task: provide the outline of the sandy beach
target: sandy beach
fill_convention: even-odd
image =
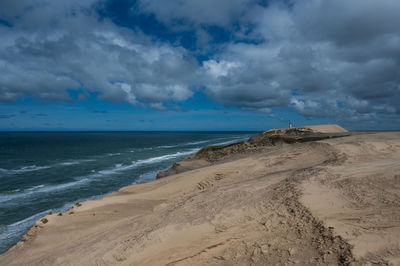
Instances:
[[[206,148],[176,164],[170,169],[160,174],[158,179],[149,183],[126,187],[101,199],[80,203],[62,214],[54,213],[39,220],[18,244],[0,256],[0,265],[372,265],[400,265],[400,132],[360,133],[348,133],[337,125],[328,125],[291,130],[276,130],[268,131],[245,142],[224,147]]]

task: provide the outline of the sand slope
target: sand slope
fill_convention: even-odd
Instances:
[[[398,263],[400,258],[400,133],[380,133],[359,135],[313,142],[297,143],[264,148],[231,160],[170,176],[150,183],[123,188],[118,192],[98,200],[86,202],[61,216],[55,214],[45,217],[50,221],[45,224],[39,222],[19,244],[0,257],[0,265],[273,265],[327,265],[377,263]]]
[[[336,124],[325,124],[323,125],[319,125],[305,126],[295,127],[292,129],[310,129],[314,132],[319,133],[345,133],[349,131]],[[271,129],[267,131],[267,132],[279,130],[288,130],[286,129]]]
[[[338,125],[334,124],[331,124],[327,125],[321,125],[309,126],[305,126],[305,128],[309,128],[316,132],[327,133],[341,133],[348,132],[347,130],[343,128]]]

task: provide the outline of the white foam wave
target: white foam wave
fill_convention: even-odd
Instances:
[[[79,160],[73,160],[60,163],[52,165],[42,166],[31,165],[22,167],[17,169],[8,169],[0,168],[0,177],[3,176],[9,176],[22,173],[32,172],[50,168],[58,165],[67,166],[79,164],[81,163],[95,161],[94,159],[83,159]]]
[[[114,156],[118,156],[122,154],[120,153],[108,153],[107,156],[111,156],[109,157]]]
[[[99,171],[86,176],[77,177],[74,181],[66,183],[54,185],[40,185],[29,188],[24,190],[17,193],[4,193],[0,194],[0,202],[6,202],[18,199],[22,199],[26,200],[28,198],[34,197],[44,193],[50,193],[62,190],[62,191],[76,187],[80,187],[84,184],[96,181],[96,179],[105,176],[116,174],[139,167],[143,165],[152,164],[170,160],[188,155],[198,151],[198,148],[187,151],[164,155],[136,161],[131,164],[127,165],[117,164],[112,168]]]
[[[196,148],[188,151],[181,152],[177,152],[173,154],[169,154],[157,157],[153,157],[148,159],[140,160],[134,163],[135,165],[139,165],[152,163],[165,161],[173,159],[179,157],[189,155],[198,151],[200,149]]]
[[[36,186],[26,189],[21,192],[15,193],[4,193],[0,194],[0,203],[5,202],[12,201],[18,199],[23,199],[25,200],[33,196],[37,196],[39,194],[48,193],[57,191],[64,190],[71,187],[80,186],[85,183],[90,182],[90,180],[86,179],[83,179],[75,181],[61,184],[57,185],[42,185]]]
[[[76,160],[68,161],[61,163],[60,164],[60,165],[67,166],[80,164],[86,162],[91,162],[96,160],[93,159],[79,159],[81,160]]]
[[[156,148],[165,149],[177,147],[180,145],[163,145],[159,146],[155,147]]]
[[[131,164],[127,165],[123,165],[119,164],[115,165],[115,167],[110,169],[102,170],[95,174],[95,176],[102,175],[109,175],[128,170],[136,168],[142,165],[157,163],[170,160],[176,158],[183,156],[185,156],[196,152],[200,149],[197,148],[196,149],[192,149],[188,151],[182,152],[178,152],[161,156],[155,157],[150,158],[136,161]]]
[[[31,172],[40,170],[49,168],[52,166],[40,166],[32,165],[30,166],[24,166],[18,169],[6,169],[0,168],[0,173],[2,173],[4,175],[12,175],[20,173]]]
[[[46,185],[43,184],[39,185],[26,189],[26,191],[33,191],[41,188],[45,186]]]

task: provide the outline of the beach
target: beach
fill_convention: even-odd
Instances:
[[[0,133],[0,255],[6,251],[18,242],[39,219],[50,212],[57,213],[66,211],[77,202],[81,202],[96,199],[117,191],[121,188],[131,185],[144,183],[154,180],[158,172],[168,168],[174,163],[199,150],[206,145],[222,145],[248,139],[252,135],[257,133],[233,132],[15,132],[13,133]]]
[[[147,183],[125,187],[100,199],[79,203],[65,212],[50,214],[38,220],[22,240],[0,257],[0,265],[331,265],[400,264],[400,132],[350,133],[334,125],[287,130],[276,130],[268,131],[245,142],[218,147],[205,148],[181,161],[159,175],[157,180]]]

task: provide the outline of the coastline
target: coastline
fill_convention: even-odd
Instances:
[[[396,190],[400,177],[395,174],[399,169],[400,132],[355,135],[315,141],[288,143],[284,142],[261,146],[258,141],[255,149],[244,152],[235,146],[223,160],[210,161],[208,157],[189,156],[186,167],[151,182],[122,188],[116,192],[95,200],[84,202],[63,213],[48,215],[37,222],[18,244],[0,256],[3,265],[32,264],[52,265],[65,263],[76,265],[108,264],[135,265],[239,264],[251,262],[256,265],[268,263],[354,264],[374,261],[383,262],[397,262],[400,258],[399,242],[400,234],[398,221],[399,207]],[[378,210],[393,214],[389,218],[379,214]],[[375,197],[361,193],[369,190]],[[361,179],[366,177],[369,183],[364,184]],[[376,181],[371,175],[380,177]],[[252,145],[245,144],[247,150]],[[359,228],[360,221],[364,227]]]
[[[7,142],[3,149],[6,160],[2,161],[0,171],[0,212],[4,215],[0,215],[0,255],[6,251],[18,242],[39,219],[50,212],[64,212],[77,202],[86,201],[118,191],[122,187],[154,180],[157,173],[167,168],[174,162],[197,151],[203,146],[242,140],[249,137],[250,132],[216,132],[212,133],[194,132],[173,133],[169,132],[153,132],[148,135],[139,132],[113,133],[66,133],[48,133],[29,133],[8,137],[3,136],[0,141]],[[20,138],[36,144],[23,147],[27,151],[20,154],[11,152]],[[79,152],[75,154],[74,149],[75,144]],[[50,142],[56,145],[46,145]],[[72,141],[74,145],[67,145]],[[36,152],[42,155],[35,156]]]

